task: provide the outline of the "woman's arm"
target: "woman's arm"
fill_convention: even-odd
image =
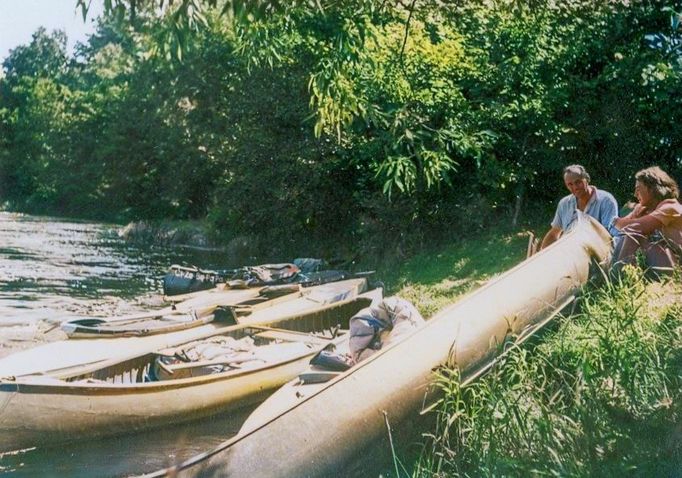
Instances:
[[[618,218],[614,223],[615,227],[625,232],[632,232],[641,234],[646,236],[663,227],[663,223],[658,219],[648,212],[646,208],[638,204],[629,215],[622,218]]]
[[[618,229],[621,230],[628,226],[637,222],[643,217],[649,213],[646,207],[640,204],[636,204],[632,211],[624,217],[620,218],[616,218],[613,225]]]

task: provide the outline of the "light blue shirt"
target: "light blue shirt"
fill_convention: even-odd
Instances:
[[[611,193],[593,187],[595,192],[589,200],[584,212],[595,219],[607,229],[612,236],[618,235],[619,231],[614,227],[614,222],[618,215],[618,209],[617,202]],[[577,199],[573,194],[569,194],[560,200],[553,220],[551,225],[560,229],[565,232],[571,228],[577,217]]]

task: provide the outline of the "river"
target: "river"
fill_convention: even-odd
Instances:
[[[129,245],[118,236],[119,226],[0,212],[0,357],[50,341],[66,338],[58,327],[61,322],[80,316],[108,316],[132,313],[161,305],[161,279],[172,263],[195,264],[207,268],[223,268],[231,266],[222,254],[179,248]],[[208,450],[235,433],[248,410],[236,414],[215,417],[187,425],[163,428],[144,433],[65,445],[52,449],[31,449],[16,453],[0,454],[0,475],[29,477],[113,477],[150,472],[185,459],[199,452]]]

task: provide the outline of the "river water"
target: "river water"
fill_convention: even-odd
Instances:
[[[50,341],[66,338],[58,327],[61,322],[80,316],[108,316],[137,312],[161,305],[161,278],[172,263],[194,264],[207,268],[225,268],[231,266],[221,254],[185,249],[126,244],[118,235],[118,226],[0,212],[0,357]],[[236,414],[221,416],[183,426],[170,427],[139,434],[65,445],[52,449],[32,449],[17,453],[0,454],[0,473],[8,476],[85,477],[125,476],[153,471],[185,459],[199,452],[208,450],[235,433],[248,410]]]

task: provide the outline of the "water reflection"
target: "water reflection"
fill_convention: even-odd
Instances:
[[[79,316],[104,316],[125,314],[162,306],[160,280],[172,263],[194,264],[207,268],[223,268],[231,266],[223,254],[154,246],[145,247],[127,244],[117,236],[117,226],[0,212],[0,357],[62,336],[54,334],[61,322]],[[123,476],[153,471],[210,449],[237,431],[244,418],[243,411],[236,415],[225,415],[185,425],[126,436],[75,443],[52,449],[36,449],[0,456],[0,473],[10,476],[83,477]]]
[[[4,329],[24,324],[45,330],[65,320],[84,315],[104,316],[126,314],[160,306],[161,279],[171,263],[196,264],[206,268],[223,268],[231,266],[224,254],[210,252],[154,246],[127,245],[118,235],[118,226],[0,212],[0,341],[6,350],[13,331]],[[36,343],[46,339],[39,335],[32,338]],[[0,348],[0,356],[7,355]]]
[[[49,449],[34,449],[16,453],[0,454],[0,473],[20,477],[67,477],[71,478],[112,477],[126,476],[152,472],[181,462],[199,453],[212,449],[224,440],[236,434],[241,425],[253,408],[249,407],[229,414],[224,414],[178,426],[166,427],[135,434],[81,442],[76,442]]]

